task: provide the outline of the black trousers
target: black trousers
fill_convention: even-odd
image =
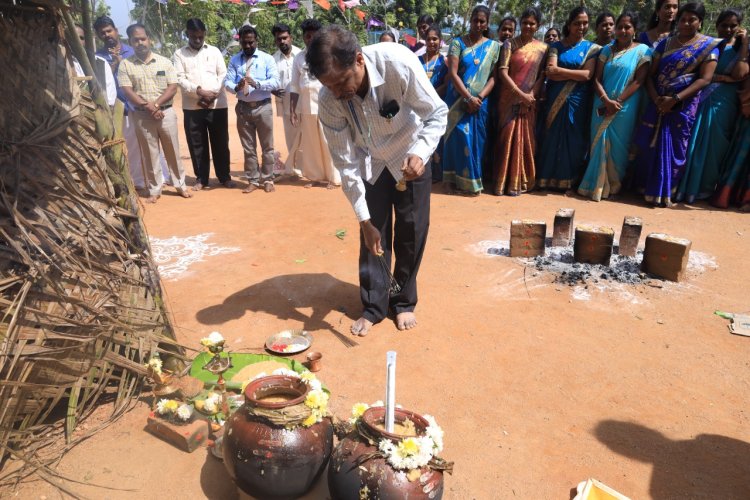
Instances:
[[[230,181],[230,162],[228,120],[228,108],[222,109],[210,109],[184,110],[184,128],[195,177],[204,186],[208,186],[210,174],[210,154],[212,152],[215,172],[220,182]]]
[[[361,299],[364,307],[363,317],[374,323],[381,322],[387,315],[390,307],[395,314],[414,311],[417,301],[417,275],[424,251],[429,227],[431,179],[431,170],[429,162],[422,176],[415,180],[407,183],[407,190],[402,192],[396,190],[396,182],[388,170],[384,170],[374,185],[365,182],[366,199],[372,223],[381,233],[381,244],[386,262],[390,266],[392,254],[395,254],[395,266],[393,276],[401,287],[401,292],[390,297],[388,278],[377,256],[372,255],[366,247],[363,236],[360,230],[360,246],[359,271]]]

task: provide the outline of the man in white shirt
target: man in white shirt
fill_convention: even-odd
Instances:
[[[200,19],[192,18],[186,21],[186,33],[189,43],[174,53],[173,60],[181,91],[185,133],[196,180],[193,189],[197,191],[208,187],[210,175],[210,157],[213,157],[215,173],[221,184],[228,188],[235,186],[230,176],[230,162],[227,99],[223,84],[226,74],[226,66],[222,55],[218,48],[205,43],[206,27]]]
[[[416,278],[426,242],[429,225],[431,174],[428,162],[446,128],[448,109],[434,89],[417,57],[407,48],[397,44],[378,44],[361,48],[354,34],[337,25],[331,25],[319,31],[307,49],[306,60],[310,71],[324,86],[319,95],[319,117],[325,132],[334,164],[341,172],[343,190],[349,199],[360,222],[360,293],[364,308],[363,314],[351,327],[352,333],[362,336],[367,334],[372,325],[384,319],[390,308],[396,315],[396,325],[401,331],[417,326],[414,311],[417,301]],[[395,254],[394,283],[390,279],[390,250]]]
[[[272,27],[272,32],[277,50],[273,55],[279,74],[279,89],[273,92],[275,97],[276,115],[283,118],[284,129],[287,151],[290,151],[297,138],[300,133],[300,129],[292,126],[290,117],[289,108],[290,103],[289,96],[289,85],[291,81],[291,77],[294,58],[301,52],[301,49],[293,45],[293,39],[291,35],[289,26],[282,23],[277,23]]]

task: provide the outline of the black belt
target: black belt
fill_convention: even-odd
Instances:
[[[249,102],[250,101],[238,101],[239,105],[244,105],[252,109],[255,109],[271,102],[271,98],[267,98],[262,100]]]
[[[172,107],[172,104],[167,104],[169,105],[160,105],[159,108],[160,110],[164,110],[168,109]],[[135,107],[135,110],[140,111],[148,111],[148,109],[144,107]]]

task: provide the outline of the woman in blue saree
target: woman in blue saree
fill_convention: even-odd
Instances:
[[[636,184],[643,192],[647,202],[655,205],[672,206],[672,200],[684,173],[687,149],[700,99],[700,91],[711,82],[718,57],[718,46],[721,41],[699,33],[706,10],[701,3],[689,3],[682,6],[678,13],[677,34],[661,41],[654,50],[650,74],[647,80],[647,88],[650,99],[634,141],[638,151],[636,157]]]
[[[424,30],[420,31],[424,50],[423,54],[419,55],[420,61],[431,83],[440,97],[444,99],[447,85],[447,67],[446,60],[439,51],[442,39],[440,27],[434,24]],[[431,166],[433,183],[442,180],[442,167],[441,163],[442,147],[442,140],[433,154]]]
[[[482,190],[482,157],[485,150],[486,128],[488,113],[488,100],[485,99],[494,86],[493,70],[499,55],[499,43],[487,38],[490,13],[486,6],[480,5],[472,10],[470,31],[468,35],[454,40],[451,44],[447,60],[449,75],[449,82],[445,100],[449,108],[447,128],[444,137],[443,158],[443,180],[449,184],[449,189],[455,187],[461,192],[472,195],[478,195]]]
[[[721,174],[722,161],[728,150],[734,133],[739,101],[737,93],[739,88],[738,80],[732,78],[732,72],[740,57],[739,53],[744,29],[736,37],[743,15],[735,9],[728,9],[721,12],[716,21],[717,33],[724,41],[720,46],[721,53],[718,60],[712,83],[701,91],[700,102],[687,155],[687,165],[676,196],[676,200],[692,203],[697,199],[707,199],[713,194]]]
[[[594,85],[595,98],[591,120],[591,134],[592,142],[589,160],[583,179],[578,189],[578,193],[597,201],[619,193],[628,163],[628,157],[632,134],[639,112],[643,84],[648,74],[649,64],[651,60],[651,49],[646,45],[634,42],[635,33],[638,22],[637,14],[627,11],[617,17],[615,31],[615,42],[604,47],[599,54]]]
[[[740,50],[740,62],[735,66],[732,76],[740,81],[744,79],[739,95],[741,114],[732,144],[723,162],[726,168],[718,185],[712,204],[721,208],[728,208],[730,204],[738,204],[741,212],[750,212],[750,77],[750,65],[747,60],[750,55],[750,41],[747,34],[743,33]]]
[[[550,46],[546,73],[547,77],[545,119],[542,142],[537,163],[539,167],[537,185],[542,188],[571,189],[576,180],[580,178],[588,151],[591,95],[590,81],[594,74],[599,46],[583,38],[588,29],[589,15],[585,7],[578,7],[572,10],[563,29],[563,39]]]
[[[657,0],[654,11],[651,16],[645,31],[640,32],[636,41],[645,44],[651,48],[655,48],[657,44],[671,34],[675,27],[679,5],[678,0]]]

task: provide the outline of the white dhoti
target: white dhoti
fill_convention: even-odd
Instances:
[[[296,129],[300,132],[289,154],[286,165],[287,173],[295,166],[300,169],[303,177],[316,182],[326,182],[338,185],[342,184],[339,171],[334,167],[325,136],[317,114],[299,114],[300,126]]]

